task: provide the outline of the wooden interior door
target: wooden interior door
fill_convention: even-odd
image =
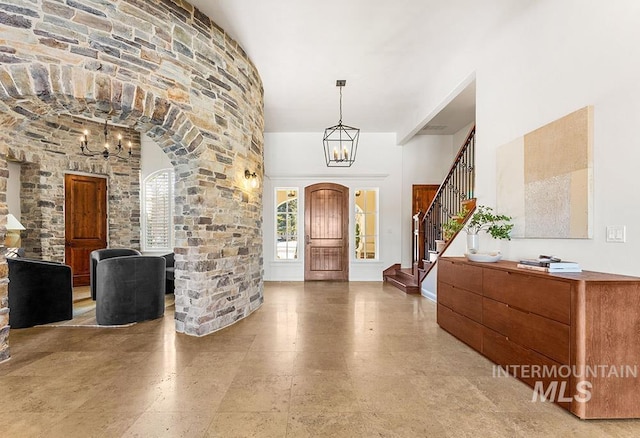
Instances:
[[[349,212],[348,207],[349,188],[340,185],[329,183],[319,183],[305,188],[305,280],[329,280],[348,281],[349,277],[348,269],[349,265]]]
[[[106,179],[81,175],[65,174],[65,263],[71,267],[73,276],[73,286],[80,286],[89,285],[89,256],[91,251],[107,247],[107,198]]]
[[[439,188],[439,185],[412,185],[412,217],[419,212],[421,213],[420,217],[421,221],[427,211]],[[419,251],[418,253],[421,258],[426,258],[424,247],[424,228],[420,226],[418,239]],[[412,251],[415,251],[415,243],[412,238]],[[412,221],[412,232],[413,230],[413,219]]]

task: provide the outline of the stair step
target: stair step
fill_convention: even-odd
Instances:
[[[410,283],[417,284],[416,280],[411,269],[399,269],[401,270],[396,270],[395,276],[400,279],[405,283]]]
[[[388,282],[406,293],[420,293],[420,288],[415,282],[409,283],[404,282],[404,279],[399,277],[396,275],[387,275],[383,278]]]

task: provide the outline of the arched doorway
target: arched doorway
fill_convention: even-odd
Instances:
[[[349,187],[331,183],[320,183],[305,187],[305,281],[312,280],[328,280],[349,281],[349,276]]]
[[[133,6],[126,2],[113,2],[100,8],[100,18],[89,25],[78,25],[74,20],[75,8],[51,9],[40,1],[11,11],[11,17],[0,24],[5,46],[11,48],[10,61],[0,66],[0,170],[6,169],[6,157],[25,162],[43,164],[58,146],[48,143],[46,129],[28,141],[16,143],[14,137],[35,121],[62,115],[106,119],[147,135],[160,146],[172,162],[177,178],[175,190],[176,331],[198,336],[213,332],[247,316],[262,304],[262,192],[245,187],[245,170],[263,176],[263,92],[259,74],[240,46],[195,8],[184,9],[181,2],[166,2],[161,10],[153,0],[142,0]],[[0,281],[0,331],[0,361],[7,355],[8,309],[4,307],[7,277]],[[78,152],[64,155],[65,170],[78,171],[79,166],[92,166]],[[51,26],[41,17],[53,17],[57,24]],[[154,15],[141,12],[146,2]],[[35,159],[21,159],[22,154],[31,154]],[[0,172],[0,180],[6,180],[6,175]]]

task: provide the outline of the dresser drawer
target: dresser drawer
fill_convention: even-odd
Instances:
[[[556,400],[562,399],[567,401],[567,397],[572,397],[571,379],[561,367],[561,364],[513,342],[504,336],[485,327],[483,331],[483,337],[482,341],[483,349],[482,353],[491,360],[500,365],[512,375],[517,377],[535,389],[536,384],[542,383],[544,393],[548,390],[550,385],[555,386],[557,392],[553,392],[556,396]],[[569,410],[570,403],[561,401],[560,405]],[[494,377],[501,374],[494,368]],[[560,393],[563,388],[564,392]]]
[[[482,303],[482,309],[483,325],[505,336],[508,336],[509,328],[509,306],[503,303],[483,296]]]
[[[570,325],[571,303],[571,287],[570,283],[558,280],[493,269],[485,269],[483,276],[483,295],[514,307],[546,317]]]
[[[532,313],[528,313],[509,307],[509,326],[507,335],[509,339],[523,346],[538,352],[562,364],[566,365],[570,364],[570,326]]]
[[[454,336],[467,344],[471,347],[478,351],[482,351],[482,326],[476,322],[466,317],[459,314],[440,304],[437,305],[437,321],[439,326]]]
[[[452,286],[446,283],[439,282],[437,293],[437,299],[438,303],[443,305],[454,311],[475,321],[481,323],[482,321],[482,296],[472,292]]]
[[[483,269],[479,267],[467,264],[444,259],[438,259],[438,281],[443,282],[456,287],[481,294],[482,294],[483,274]]]

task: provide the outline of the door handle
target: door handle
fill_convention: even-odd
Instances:
[[[305,235],[305,244],[308,245],[310,244],[310,237],[307,233],[307,235]]]

